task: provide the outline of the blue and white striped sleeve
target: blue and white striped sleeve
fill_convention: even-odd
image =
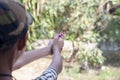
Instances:
[[[57,80],[57,74],[55,69],[51,68],[48,69],[42,73],[43,74],[39,77],[38,77],[35,79],[33,80]]]

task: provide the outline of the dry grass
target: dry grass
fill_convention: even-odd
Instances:
[[[13,76],[18,80],[30,80],[34,79],[39,76],[40,76],[40,75],[49,65],[51,61],[51,59],[49,58],[41,58],[43,59],[39,59],[25,66],[18,70],[14,71],[13,72]],[[68,76],[67,75],[64,71],[65,71],[64,67],[63,70],[61,74],[59,75],[58,80],[74,80],[72,77]]]
[[[50,64],[51,60],[46,58],[42,58],[44,59],[39,59],[25,66],[20,69],[13,72],[13,76],[18,80],[31,80],[35,78],[40,75],[43,71],[44,70],[46,69],[49,64]]]
[[[59,74],[58,80],[120,80],[120,75],[119,77],[120,71],[120,67],[116,67],[112,66],[111,68],[111,66],[107,67],[105,71],[99,73],[99,75],[97,74],[96,76],[95,71],[91,71],[88,73],[82,73],[84,74],[78,73],[78,64],[76,63],[68,63],[64,62],[64,65],[63,70],[60,75]],[[39,76],[40,76],[40,75],[49,65],[51,61],[51,59],[47,57],[48,58],[45,58],[39,59],[27,65],[20,69],[13,72],[13,76],[18,80],[31,80]]]

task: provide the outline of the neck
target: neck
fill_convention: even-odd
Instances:
[[[0,80],[13,80],[12,77],[0,77]]]
[[[4,60],[1,60],[0,58],[0,64],[4,64],[0,66],[0,80],[12,80],[12,77],[8,75],[11,75],[11,71],[12,73],[11,69],[12,71],[10,63],[8,64],[7,65],[8,61]],[[7,75],[9,76],[6,76]]]
[[[11,60],[10,62],[8,58],[7,60],[4,56],[1,57],[0,55],[0,73],[9,74],[11,74],[11,69],[12,71],[11,67],[12,69],[12,65]],[[3,58],[4,58],[4,59],[3,60]]]
[[[3,74],[7,75],[11,75],[12,71],[13,60],[13,56],[12,52],[8,52],[10,53],[1,54],[0,52],[0,74],[3,75]],[[12,80],[12,77],[8,76],[0,76],[0,80]]]

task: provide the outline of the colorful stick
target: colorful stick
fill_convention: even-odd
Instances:
[[[58,34],[58,39],[62,37],[65,33],[66,32],[61,32],[63,33]]]

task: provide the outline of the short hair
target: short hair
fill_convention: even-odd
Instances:
[[[5,51],[9,49],[11,47],[16,43],[16,41],[26,34],[26,31],[27,33],[29,22],[28,24],[28,19],[27,15],[29,14],[26,14],[26,10],[23,5],[15,1],[9,0],[0,0],[0,51]],[[22,22],[23,26],[20,25]]]

